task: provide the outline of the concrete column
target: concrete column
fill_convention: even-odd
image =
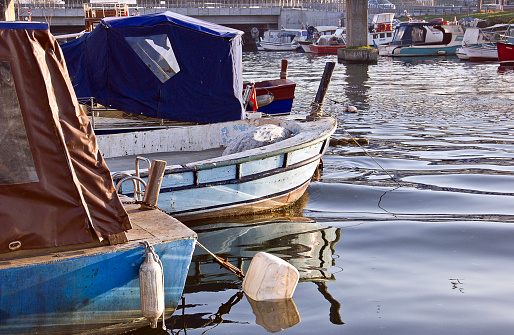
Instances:
[[[368,0],[347,0],[347,22],[346,29],[347,27],[346,37],[347,41],[346,42],[348,47],[360,47],[368,45]]]

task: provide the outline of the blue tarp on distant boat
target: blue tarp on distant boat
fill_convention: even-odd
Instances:
[[[244,111],[242,99],[242,35],[241,31],[166,11],[168,12],[130,17],[114,17],[106,18],[91,32],[61,46],[64,54],[70,76],[78,98],[95,97],[98,103],[131,113],[166,119],[204,123],[220,122],[242,119]]]

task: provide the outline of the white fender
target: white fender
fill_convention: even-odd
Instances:
[[[141,309],[144,317],[150,321],[151,328],[157,328],[157,320],[164,312],[164,308],[165,304],[164,299],[163,274],[161,266],[156,260],[152,253],[147,252],[144,262],[141,264],[139,272],[140,295]]]

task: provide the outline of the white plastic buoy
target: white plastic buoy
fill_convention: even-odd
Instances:
[[[358,111],[358,109],[354,106],[349,106],[346,108],[346,112],[349,113],[357,113]]]
[[[164,312],[164,296],[163,271],[157,255],[153,251],[153,247],[145,245],[146,251],[146,256],[144,261],[141,265],[139,271],[140,298],[141,308],[144,317],[150,321],[151,328],[157,328],[157,322],[159,318]]]
[[[267,300],[286,299],[291,298],[297,285],[299,278],[299,272],[295,267],[278,257],[264,252],[259,252],[253,258],[243,281],[242,287],[245,293],[252,299],[258,301]]]

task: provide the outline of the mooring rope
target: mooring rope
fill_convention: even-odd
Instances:
[[[309,120],[316,120],[322,117],[323,114],[327,115],[336,119],[338,118],[324,110],[323,109],[323,103],[311,102],[311,111],[307,118]],[[361,144],[356,141],[353,142],[358,145],[364,152],[368,156],[395,182],[400,186],[404,186],[398,181],[383,167],[378,162]],[[351,139],[355,138],[339,123],[338,125]],[[335,103],[343,105],[343,103],[339,101],[329,98],[327,95],[325,98]],[[315,92],[307,87],[300,84],[296,84],[310,91]]]
[[[323,103],[320,103],[313,101],[310,106],[311,106],[311,111],[307,119],[311,121],[318,120],[322,117],[323,111]]]

